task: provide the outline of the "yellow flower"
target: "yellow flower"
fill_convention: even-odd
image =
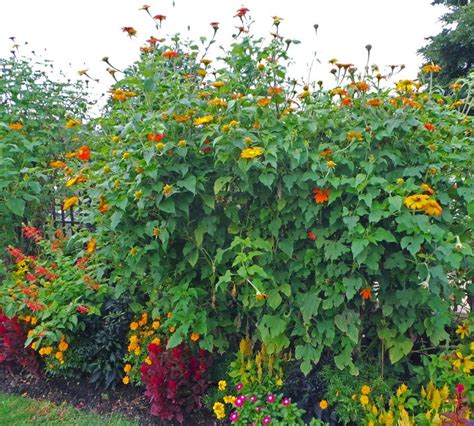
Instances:
[[[159,338],[154,338],[151,342],[151,343],[156,345],[160,345],[161,341],[161,339]]]
[[[162,151],[164,149],[165,145],[163,142],[159,142],[156,144],[156,148],[160,151]]]
[[[66,123],[66,128],[73,128],[79,126],[81,124],[81,120],[77,119],[69,119]]]
[[[128,159],[130,156],[131,155],[127,152],[124,152],[122,156],[123,159]]]
[[[22,123],[18,122],[14,123],[13,123],[9,125],[9,128],[12,130],[20,130],[24,127]]]
[[[404,183],[406,181],[402,178],[398,178],[396,181],[397,185],[398,183],[399,185]]]
[[[452,363],[456,368],[462,369],[465,373],[470,374],[470,372],[474,367],[474,361],[470,360],[473,356],[472,354],[470,355],[465,356],[459,351],[456,352],[457,359],[453,360]]]
[[[227,386],[227,382],[224,380],[220,380],[218,383],[218,388],[221,392],[222,391],[226,390]]]
[[[469,324],[465,322],[464,323],[458,326],[455,332],[457,334],[458,334],[461,339],[463,339],[469,336],[470,335],[470,331]],[[474,343],[471,343],[471,349],[472,351],[472,346]]]
[[[441,70],[441,66],[433,64],[427,64],[421,68],[421,71],[424,73],[439,73]]]
[[[198,333],[193,332],[192,334],[191,332],[191,337],[190,335],[191,340],[195,342],[199,340],[200,336]]]
[[[281,387],[283,384],[283,380],[280,378],[279,377],[276,381],[276,385],[279,387]]]
[[[62,361],[63,359],[63,353],[59,351],[55,353],[55,357],[58,361]]]
[[[212,115],[206,115],[208,116],[204,116],[196,118],[193,123],[196,126],[210,123],[211,122],[215,119],[214,118]]]
[[[218,420],[225,418],[225,407],[223,403],[219,402],[215,402],[213,406],[213,410],[216,417]]]
[[[361,389],[361,393],[364,395],[369,395],[369,394],[371,390],[370,386],[366,385],[363,385]]]
[[[136,322],[132,322],[130,325],[130,329],[133,330],[137,330],[138,328],[138,323]]]
[[[227,107],[227,103],[225,100],[215,97],[217,98],[212,99],[207,102],[209,106],[223,107]]]
[[[397,397],[399,397],[405,393],[408,389],[408,387],[404,384],[403,384],[399,386],[396,392]]]
[[[173,189],[172,185],[166,184],[165,184],[162,193],[163,191],[164,196],[167,197],[171,196]]]
[[[336,163],[334,161],[330,160],[329,159],[326,163],[327,167],[331,169],[335,167],[336,165]]]
[[[321,400],[319,403],[319,407],[323,410],[327,409],[329,404],[328,403],[326,400]]]
[[[224,86],[225,83],[221,81],[217,81],[213,83],[212,82],[212,86],[216,88],[220,88]]]
[[[178,142],[178,146],[180,147],[184,147],[186,146],[186,142],[185,140],[181,140]]]
[[[123,370],[125,373],[129,373],[130,372],[132,368],[131,364],[128,363],[127,365],[126,363],[123,369]]]
[[[137,190],[134,194],[134,196],[137,200],[138,199],[142,198],[142,192],[140,189],[138,192]]]
[[[122,380],[123,384],[128,385],[130,383],[130,379],[129,376],[124,376]]]
[[[236,397],[231,395],[227,395],[226,397],[225,395],[223,399],[226,404],[230,404],[233,405],[236,399]]]
[[[423,209],[430,198],[428,195],[424,194],[415,194],[405,198],[404,202],[405,206],[411,209],[415,210],[419,210]]]
[[[67,198],[64,199],[63,210],[66,210],[75,205],[78,204],[79,200],[79,198],[75,196]]]
[[[154,330],[158,330],[160,326],[160,322],[158,321],[153,321],[152,323],[152,327]]]
[[[367,395],[361,395],[360,398],[360,403],[364,406],[368,405],[369,401],[369,399]]]
[[[363,136],[361,132],[355,131],[351,131],[346,134],[346,139],[349,141],[357,140],[359,141],[363,141]]]
[[[264,151],[263,148],[259,147],[255,147],[253,148],[246,148],[241,151],[241,158],[246,159],[252,159],[254,158],[262,155]]]
[[[435,200],[431,198],[425,203],[423,210],[424,210],[426,214],[435,216],[439,216],[442,214],[442,210],[443,210],[439,203]]]
[[[146,357],[144,361],[147,365],[151,365],[152,363],[152,362],[150,358],[151,357]]]

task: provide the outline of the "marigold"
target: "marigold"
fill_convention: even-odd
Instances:
[[[330,189],[324,189],[316,188],[314,189],[313,190],[313,198],[314,202],[318,204],[322,204],[328,202]]]
[[[252,159],[262,155],[264,151],[263,148],[259,147],[255,147],[251,148],[246,148],[242,150],[240,155],[242,159]]]
[[[122,380],[123,384],[128,385],[130,383],[130,379],[128,375],[124,377],[123,378]]]
[[[176,58],[178,55],[176,51],[172,51],[171,50],[164,52],[162,55],[162,57],[168,59],[172,58]]]
[[[355,87],[360,91],[368,91],[369,89],[369,85],[365,82],[363,81],[359,81],[355,83]]]
[[[138,328],[138,323],[134,321],[134,322],[131,323],[129,327],[130,327],[131,330],[137,330]]]
[[[319,406],[322,410],[326,410],[327,409],[329,405],[327,401],[325,400],[321,400],[319,403]]]
[[[57,160],[50,163],[50,166],[54,168],[61,169],[63,169],[67,167],[67,165],[62,161]]]
[[[63,352],[67,350],[69,346],[67,342],[63,340],[63,341],[60,342],[58,346],[59,351]]]
[[[225,413],[225,407],[223,403],[217,401],[217,402],[214,403],[213,408],[214,413],[216,417],[216,418],[220,420],[225,418],[226,414]]]
[[[369,401],[369,399],[367,395],[361,395],[360,397],[360,401],[361,405],[365,406],[368,405]]]
[[[366,385],[363,385],[361,388],[361,393],[364,395],[369,395],[369,394],[371,390],[370,386]]]
[[[226,84],[222,81],[217,81],[213,83],[212,82],[212,86],[216,88],[220,88],[224,86]]]
[[[349,141],[357,140],[358,141],[363,141],[363,136],[361,132],[357,131],[351,131],[346,134],[346,139]]]
[[[265,107],[269,105],[271,102],[271,98],[262,98],[257,101],[257,105],[261,107]]]
[[[200,334],[193,332],[190,337],[192,341],[196,342],[197,341],[200,339]]]
[[[227,382],[225,380],[221,380],[219,381],[218,382],[218,387],[219,391],[223,391],[226,390],[227,386]]]
[[[374,98],[367,101],[367,104],[372,107],[378,107],[382,105],[383,104],[382,100]]]
[[[424,73],[438,73],[442,70],[441,66],[434,64],[427,64],[421,68],[421,71]]]

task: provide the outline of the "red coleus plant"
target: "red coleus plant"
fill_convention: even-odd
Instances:
[[[209,385],[208,372],[210,361],[210,353],[201,349],[193,351],[191,347],[182,344],[175,348],[167,350],[160,345],[150,344],[148,349],[151,365],[143,364],[140,369],[141,379],[146,385],[145,395],[151,400],[151,414],[167,421],[176,420],[181,423],[185,421],[191,421],[192,415],[202,406],[201,399]]]
[[[18,366],[26,368],[33,373],[38,374],[38,364],[35,353],[31,348],[25,348],[24,345],[27,337],[27,333],[21,326],[15,317],[10,319],[0,311],[0,366],[5,366],[9,371]]]

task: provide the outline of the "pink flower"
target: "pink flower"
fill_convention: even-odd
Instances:
[[[253,394],[252,396],[249,397],[251,398],[249,398],[252,403],[255,403],[257,399]]]
[[[282,401],[282,405],[284,406],[288,406],[291,402],[291,399],[287,397],[285,397]]]
[[[265,416],[262,420],[262,425],[266,425],[271,423],[271,417],[269,416]]]
[[[240,396],[235,400],[234,405],[239,408],[243,406],[245,402],[246,398],[241,396]]]
[[[238,413],[236,412],[232,412],[229,417],[229,421],[233,423],[237,421],[239,417]]]
[[[76,308],[76,309],[79,314],[87,314],[89,312],[89,308],[86,306],[81,305]]]
[[[242,390],[243,386],[243,384],[239,383],[240,384],[236,385],[235,389],[237,390],[235,391],[239,391]]]
[[[273,394],[269,394],[266,399],[267,402],[269,403],[273,403],[275,400],[275,395]]]
[[[256,411],[257,409],[258,414],[261,410],[261,406],[257,406]]]

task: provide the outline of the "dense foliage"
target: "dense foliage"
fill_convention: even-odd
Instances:
[[[467,404],[474,402],[472,323],[468,300],[474,296],[472,236],[474,205],[472,118],[467,114],[472,80],[459,81],[444,94],[432,83],[444,68],[434,63],[423,67],[418,80],[391,81],[397,67],[392,66],[387,74],[370,62],[363,70],[335,59],[330,61],[335,82],[329,89],[321,82],[299,82],[286,75],[290,49],[297,41],[281,37],[281,18],[274,17],[271,41],[257,38],[249,32],[248,8],[241,8],[236,16],[242,26],[220,58],[208,59],[220,27],[212,22],[212,38],[201,46],[174,37],[168,42],[151,36],[139,59],[113,87],[110,100],[99,118],[83,122],[83,102],[72,95],[55,110],[42,109],[46,115],[38,117],[59,133],[48,133],[55,143],[28,146],[29,140],[39,144],[49,127],[28,122],[30,108],[20,113],[20,101],[7,103],[2,147],[39,156],[27,159],[19,174],[17,165],[0,176],[8,190],[0,225],[10,233],[5,240],[11,266],[0,288],[0,308],[7,318],[18,318],[26,332],[24,345],[35,350],[50,375],[73,376],[84,374],[107,387],[117,384],[143,386],[154,415],[166,420],[187,421],[206,399],[218,419],[237,423],[302,422],[301,404],[312,409],[318,418],[373,424],[428,424],[432,419],[469,417]],[[51,228],[23,225],[22,233],[31,243],[20,248],[13,236],[30,201],[38,201],[37,188],[46,198],[62,194],[64,211],[75,206],[81,225],[71,236]],[[293,402],[284,377],[296,366],[308,379],[298,378],[304,398]],[[147,5],[142,8],[161,28],[166,16],[152,16]],[[138,33],[132,27],[122,28],[131,38]],[[105,58],[113,77],[120,72]],[[32,222],[45,223],[40,214]]]

